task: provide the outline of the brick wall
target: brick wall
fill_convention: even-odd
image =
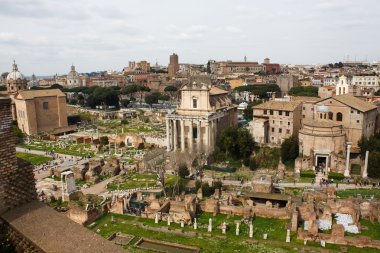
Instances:
[[[16,154],[15,136],[13,135],[12,128],[11,100],[7,98],[0,98],[0,213],[36,199],[35,178],[34,180],[33,167],[29,163],[17,159]]]

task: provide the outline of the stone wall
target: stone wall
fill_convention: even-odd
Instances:
[[[37,199],[33,170],[33,166],[22,160],[16,158],[16,148],[15,139],[12,130],[11,100],[1,98],[0,101],[0,176],[0,214],[5,211],[29,202],[30,201]]]

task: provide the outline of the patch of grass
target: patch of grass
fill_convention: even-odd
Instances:
[[[304,170],[300,172],[300,177],[303,178],[315,178],[315,176],[316,176],[314,171],[312,170]]]
[[[255,156],[255,159],[259,168],[277,169],[279,161],[280,161],[280,150],[279,148],[275,148],[261,147],[258,151]]]
[[[34,165],[38,165],[43,164],[49,161],[52,161],[53,159],[53,158],[40,155],[33,154],[29,153],[23,153],[19,152],[15,155],[17,155],[17,157],[27,161]]]
[[[153,219],[149,219],[109,213],[103,216],[96,221],[94,226],[90,228],[93,232],[99,230],[99,234],[104,237],[108,237],[111,233],[120,232],[136,236],[134,240],[128,245],[124,247],[130,252],[152,252],[147,250],[138,249],[133,246],[139,238],[144,237],[164,241],[199,247],[202,253],[221,252],[221,253],[240,252],[258,252],[262,253],[273,252],[279,253],[286,252],[299,252],[305,248],[303,241],[294,239],[296,238],[295,232],[291,234],[291,243],[285,243],[286,231],[285,224],[290,221],[263,218],[257,217],[253,220],[254,234],[253,239],[258,241],[254,243],[247,241],[249,229],[247,225],[242,224],[239,237],[235,235],[235,221],[241,220],[242,216],[229,217],[220,214],[215,216],[209,213],[201,213],[197,215],[198,225],[197,236],[193,237],[186,236],[180,233],[176,234],[154,231],[140,227],[136,223],[142,223],[151,227],[167,227],[165,220],[155,224]],[[323,249],[318,242],[308,242],[306,248],[308,252],[318,252]],[[378,250],[369,248],[359,248],[348,246],[349,252],[354,253],[365,252],[369,253],[378,252]],[[182,229],[179,224],[172,223],[169,228],[181,231],[194,231],[193,226],[186,226]],[[224,222],[228,222],[229,226],[226,233],[226,238],[219,238],[222,234],[220,228],[216,228]],[[326,244],[326,249],[330,249],[333,252],[339,252],[341,245]],[[207,227],[209,218],[213,218],[213,230],[211,233],[207,232]],[[262,234],[268,233],[268,241],[262,240]],[[116,222],[111,222],[112,215],[116,220]]]
[[[380,189],[375,188],[373,189],[353,189],[341,190],[337,191],[337,196],[341,198],[349,198],[347,197],[352,196],[356,197],[359,194],[364,197],[370,197],[373,195],[375,199],[380,199]]]
[[[120,183],[114,182],[108,184],[108,190],[121,190],[137,188],[142,187],[153,187],[160,186],[160,185],[157,181],[157,175],[155,174],[132,174],[129,178]],[[166,176],[165,174],[165,183],[166,187],[171,187],[175,184],[176,176],[167,174]]]

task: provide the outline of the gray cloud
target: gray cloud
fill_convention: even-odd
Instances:
[[[247,0],[212,0],[208,1],[194,0],[189,4],[171,0],[156,1],[152,0],[141,1],[121,0],[68,0],[62,1],[40,0],[2,0],[0,4],[0,72],[9,71],[14,57],[17,61],[21,71],[28,75],[34,73],[43,75],[67,72],[71,64],[75,63],[80,72],[108,69],[121,69],[131,60],[148,60],[154,63],[156,59],[162,64],[168,64],[169,53],[175,52],[179,54],[180,62],[205,63],[208,59],[225,60],[241,60],[246,54],[248,59],[261,62],[263,58],[270,57],[274,62],[285,63],[322,63],[342,60],[343,55],[351,54],[363,59],[366,55],[372,60],[380,59],[380,49],[377,45],[380,35],[374,32],[380,24],[380,18],[377,12],[380,8],[380,2],[375,0],[320,0],[314,1],[292,0],[255,2]],[[363,40],[367,44],[363,48]]]

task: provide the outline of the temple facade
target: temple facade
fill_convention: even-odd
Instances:
[[[217,138],[221,131],[227,127],[237,125],[237,107],[233,105],[231,100],[228,96],[226,91],[211,85],[210,79],[206,77],[192,77],[187,84],[183,85],[181,89],[181,105],[174,111],[169,112],[166,119],[167,145],[167,151],[195,152],[208,154],[214,151]]]

